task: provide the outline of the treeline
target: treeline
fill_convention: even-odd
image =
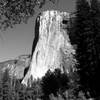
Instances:
[[[30,86],[30,82],[32,81],[28,81],[28,86],[26,87],[25,85],[21,84],[20,80],[13,78],[10,77],[8,71],[9,70],[6,70],[3,75],[1,79],[0,80],[0,100],[36,100],[41,94],[40,84],[40,80],[35,81],[31,84],[31,88]]]
[[[74,21],[72,21],[70,29],[69,34],[71,41],[72,44],[76,44],[77,46],[76,54],[76,58],[78,61],[79,65],[77,66],[79,77],[80,75],[80,82],[79,80],[80,87],[79,89],[84,91],[85,92],[87,96],[96,97],[100,97],[100,1],[98,0],[77,0],[76,5],[76,11],[74,19]]]
[[[33,78],[31,76],[30,79],[28,81],[27,86],[22,84],[21,84],[20,80],[19,80],[15,78],[11,78],[9,75],[9,73],[7,69],[2,76],[2,78],[0,80],[0,100],[39,100],[37,99],[42,100],[50,100],[48,99],[52,100],[49,97],[50,94],[54,94],[54,97],[58,95],[57,94],[58,92],[63,93],[63,91],[65,91],[68,87],[68,78],[66,74],[62,73],[61,72],[59,69],[56,69],[54,72],[48,71],[44,77],[40,80],[41,79],[35,80],[33,82]]]
[[[62,73],[60,69],[55,69],[54,73],[53,71],[52,73],[49,69],[43,78],[42,79],[38,79],[33,81],[32,75],[28,81],[27,86],[22,84],[21,85],[21,81],[15,78],[11,78],[9,75],[8,70],[6,70],[2,76],[2,78],[0,80],[0,100],[88,100],[85,97],[83,92],[82,91],[78,93],[76,92],[77,88],[78,90],[77,81],[75,85],[75,81],[71,81],[76,79],[72,79],[75,78],[76,78],[76,73],[73,73],[73,75],[69,76],[65,73]],[[72,77],[73,76],[75,77]]]

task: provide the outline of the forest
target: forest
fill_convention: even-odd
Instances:
[[[76,91],[78,89],[78,85],[77,87],[75,80],[74,83],[70,80],[72,79],[68,77],[66,73],[61,73],[61,70],[59,69],[55,69],[54,73],[53,71],[52,73],[49,69],[47,72],[45,76],[41,79],[35,80],[33,82],[33,78],[31,76],[29,80],[28,79],[28,84],[27,86],[22,84],[21,85],[21,81],[13,77],[11,78],[9,75],[8,70],[5,71],[1,79],[0,80],[0,100],[88,100],[85,98],[85,94],[82,92],[81,91],[78,95]],[[78,77],[77,76],[74,72],[73,75],[74,76]]]

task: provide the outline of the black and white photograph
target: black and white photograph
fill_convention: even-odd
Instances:
[[[0,0],[0,100],[100,100],[100,0]]]

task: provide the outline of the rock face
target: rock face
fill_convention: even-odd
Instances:
[[[39,17],[38,15],[36,22],[39,23],[35,25],[39,27],[36,27],[35,30],[35,36],[38,40],[36,42],[35,38],[33,44],[34,47],[31,64],[29,70],[23,80],[22,83],[27,85],[27,83],[28,77],[29,79],[32,74],[33,78],[34,79],[35,79],[43,77],[47,71],[48,70],[54,71],[57,68],[59,68],[63,71],[61,72],[65,72],[69,73],[70,71],[75,65],[77,61],[76,60],[74,57],[75,53],[74,47],[70,44],[70,40],[69,38],[67,29],[68,25],[69,17],[69,13],[65,12],[53,11],[53,10],[51,11],[47,11],[43,12]]]
[[[9,73],[10,76],[15,78],[18,79],[22,79],[24,76],[26,68],[27,70],[30,64],[30,55],[22,55],[16,58],[17,59],[5,61],[0,63],[0,77],[1,77],[3,72],[7,69],[8,69]]]

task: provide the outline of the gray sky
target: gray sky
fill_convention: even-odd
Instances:
[[[30,54],[31,52],[32,45],[33,41],[34,33],[34,22],[36,17],[39,12],[50,9],[55,9],[57,10],[69,12],[69,13],[74,11],[75,7],[75,0],[59,0],[59,4],[56,6],[55,6],[51,3],[50,2],[45,5],[42,9],[43,10],[37,10],[37,12],[35,16],[29,20],[28,24],[25,24],[17,25],[12,29],[8,29],[4,32],[0,32],[0,62],[7,60],[13,59],[18,56],[21,55],[26,54]]]

